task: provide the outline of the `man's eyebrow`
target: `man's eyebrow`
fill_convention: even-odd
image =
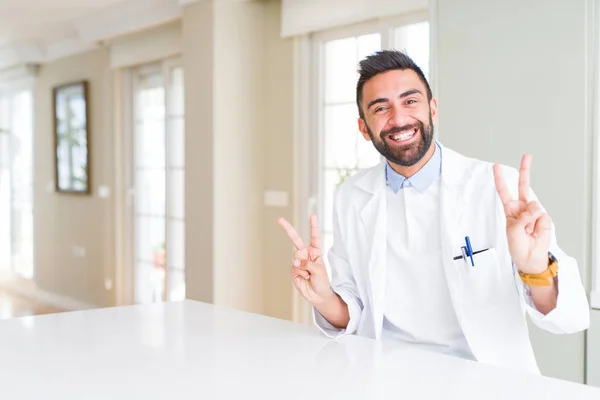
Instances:
[[[367,106],[367,109],[371,108],[371,106],[375,105],[375,104],[388,102],[388,99],[386,98],[378,98],[369,102]]]
[[[413,94],[418,94],[423,95],[423,94],[420,90],[416,89],[411,89],[413,90],[409,90],[403,93],[398,97],[403,98],[404,98],[409,96]]]
[[[418,94],[423,95],[423,94],[420,90],[416,89],[411,89],[399,95],[399,98],[404,98],[414,94]],[[375,104],[388,102],[388,98],[378,98],[369,102],[367,106],[367,109],[371,108],[371,106],[375,105]]]

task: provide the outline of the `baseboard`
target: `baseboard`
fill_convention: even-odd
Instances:
[[[100,308],[97,306],[76,300],[69,297],[43,290],[33,285],[5,284],[4,287],[7,291],[43,304],[51,306],[68,311],[73,311],[84,310]]]

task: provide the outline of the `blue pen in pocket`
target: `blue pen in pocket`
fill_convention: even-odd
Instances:
[[[471,245],[470,240],[468,236],[465,237],[467,254],[470,257],[472,266],[474,267],[473,255],[473,251]]]

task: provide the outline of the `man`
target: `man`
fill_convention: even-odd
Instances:
[[[589,306],[579,275],[577,263],[557,246],[552,220],[538,202],[529,185],[531,156],[524,156],[519,170],[464,157],[433,140],[434,125],[437,121],[437,103],[420,68],[405,54],[394,51],[381,51],[360,62],[360,76],[357,86],[358,125],[362,134],[387,160],[379,165],[348,178],[336,191],[333,217],[334,243],[329,253],[331,282],[322,258],[317,218],[311,215],[311,241],[307,248],[287,221],[279,219],[296,248],[291,274],[296,287],[314,309],[315,324],[330,337],[353,334],[417,345],[436,351],[490,364],[539,373],[528,334],[526,314],[541,328],[554,333],[573,333],[589,327]]]

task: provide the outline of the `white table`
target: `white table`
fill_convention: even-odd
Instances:
[[[191,301],[100,309],[0,321],[0,399],[7,399],[226,399],[383,399],[394,398],[417,399],[589,399],[600,400],[600,389],[534,375],[523,375],[473,362],[416,350],[382,351],[380,343],[369,339],[351,336],[335,341],[325,338],[315,328]]]

